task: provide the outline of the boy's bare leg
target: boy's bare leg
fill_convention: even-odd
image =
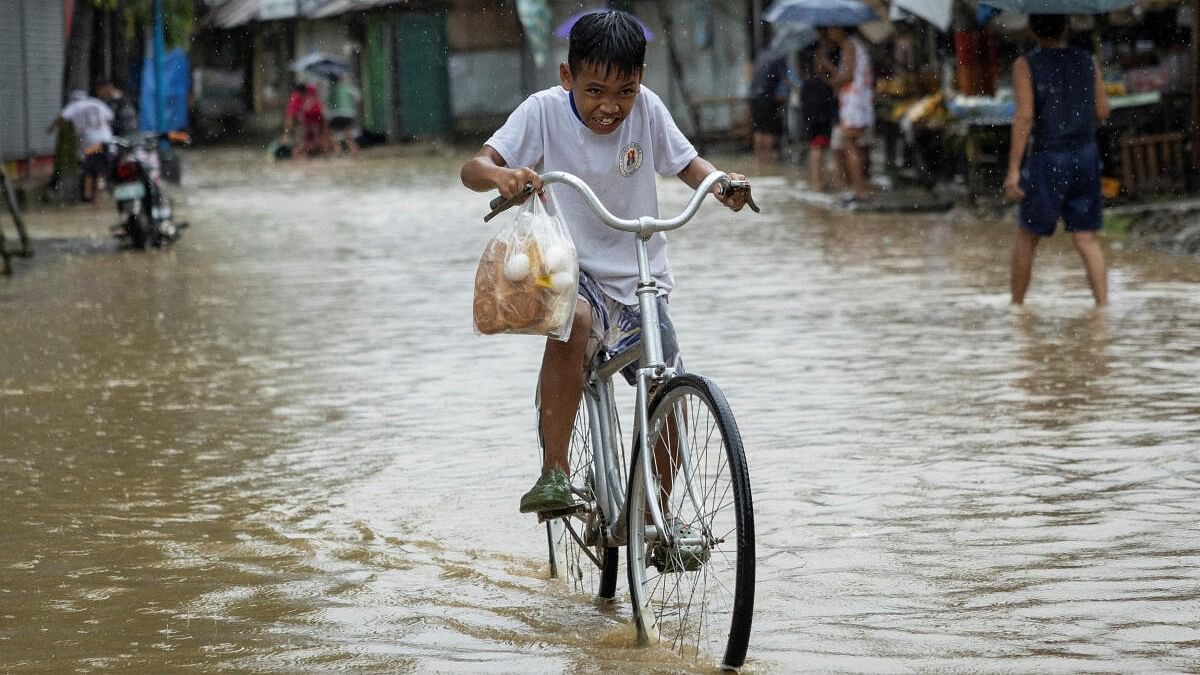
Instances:
[[[846,153],[844,149],[838,149],[834,151],[834,167],[832,179],[834,189],[840,192],[846,190],[849,184],[848,179]]]
[[[857,131],[844,131],[846,166],[851,189],[857,197],[862,198],[869,196],[865,175],[866,170],[864,156],[864,150],[859,144],[861,132]]]
[[[1022,304],[1031,279],[1032,266],[1036,247],[1039,240],[1038,236],[1018,226],[1015,238],[1011,266],[1011,283],[1012,303],[1018,305]]]
[[[1087,278],[1095,299],[1097,306],[1104,306],[1108,303],[1105,263],[1101,246],[1095,232],[1091,231],[1072,232],[1074,245],[1084,261]]]
[[[824,191],[824,180],[823,176],[824,158],[824,152],[823,148],[810,146],[809,155],[810,189],[816,191]]]
[[[775,139],[771,134],[763,132],[755,131],[753,134],[753,145],[756,162],[761,166],[772,164],[774,160]]]
[[[551,338],[547,340],[539,379],[541,415],[541,430],[544,447],[542,473],[558,468],[569,475],[568,447],[571,433],[582,393],[586,349],[591,327],[591,308],[584,300],[577,300],[574,319],[569,341],[563,342]]]

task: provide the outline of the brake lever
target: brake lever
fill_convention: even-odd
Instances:
[[[753,199],[751,191],[751,183],[747,180],[730,180],[725,187],[722,187],[720,191],[721,196],[729,196],[737,192],[742,191],[746,193],[747,206],[749,206],[753,212],[760,213],[760,209]]]
[[[489,204],[490,212],[483,219],[486,224],[493,218],[509,208],[515,205],[518,201],[522,201],[534,192],[534,188],[532,183],[526,183],[523,189],[510,198],[499,196],[491,200]]]

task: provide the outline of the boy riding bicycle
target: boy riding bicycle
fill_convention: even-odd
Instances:
[[[541,191],[542,183],[534,166],[541,165],[544,171],[565,171],[583,178],[615,216],[629,218],[659,214],[654,173],[677,176],[693,189],[716,168],[697,153],[675,124],[662,100],[642,84],[646,41],[640,24],[628,13],[608,9],[583,16],[571,29],[567,64],[560,64],[561,85],[534,94],[521,104],[460,172],[463,185],[478,192],[496,190],[507,199],[517,196],[527,183]],[[585,363],[600,348],[615,354],[637,342],[640,314],[635,293],[639,274],[631,234],[614,231],[602,223],[577,193],[555,193],[579,254],[579,292],[569,341],[547,340],[539,380],[540,430],[544,449],[542,475],[520,501],[521,513],[553,511],[570,508],[574,503],[568,477],[568,443],[582,392]],[[666,293],[674,286],[663,234],[658,232],[647,243],[652,274],[662,294],[658,298],[665,362],[683,372],[674,331],[667,309]],[[722,196],[715,192],[717,199],[736,212],[747,202],[745,192]],[[730,179],[743,180],[744,176],[729,173]]]

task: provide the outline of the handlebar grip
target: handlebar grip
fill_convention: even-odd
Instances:
[[[489,204],[490,211],[483,219],[485,223],[489,222],[492,218],[506,210],[533,193],[534,188],[532,183],[526,183],[523,189],[510,198],[499,196],[491,200]]]
[[[743,190],[746,194],[747,204],[754,213],[761,213],[760,209],[754,201],[751,192],[751,183],[747,180],[739,180],[735,181],[731,180],[720,190],[722,196],[728,196]]]

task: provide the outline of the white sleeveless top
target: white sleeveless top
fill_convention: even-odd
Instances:
[[[875,118],[873,88],[874,84],[870,58],[866,48],[856,36],[849,39],[855,50],[855,67],[852,79],[839,90],[839,122],[842,127],[856,129],[873,127]],[[842,68],[846,62],[843,58]]]

